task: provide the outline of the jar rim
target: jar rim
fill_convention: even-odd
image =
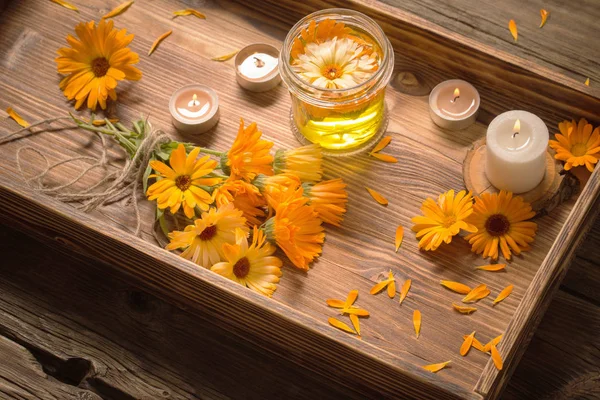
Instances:
[[[283,80],[287,85],[289,90],[298,94],[298,89],[294,90],[290,87],[290,83],[304,89],[304,91],[310,91],[322,94],[330,94],[334,95],[356,91],[367,86],[375,86],[382,81],[387,84],[391,76],[391,70],[393,66],[394,55],[392,46],[382,29],[372,18],[360,12],[354,10],[342,8],[331,8],[312,13],[299,20],[290,30],[286,36],[281,49],[279,57],[279,62]],[[302,80],[292,68],[290,61],[290,57],[291,45],[301,30],[310,20],[325,19],[324,17],[337,15],[343,17],[352,17],[369,28],[368,32],[377,42],[383,53],[380,68],[370,78],[363,82],[354,86],[347,88],[334,89],[321,87],[313,85]],[[336,100],[344,101],[344,97],[340,97]],[[336,20],[339,18],[331,18]]]

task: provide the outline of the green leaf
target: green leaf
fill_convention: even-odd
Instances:
[[[163,214],[161,214],[161,215],[158,219],[160,227],[163,233],[167,238],[169,233],[169,232],[167,224]]]
[[[150,159],[148,164],[144,172],[142,180],[143,186],[143,190],[144,194],[146,194],[148,186],[148,182],[150,173],[151,173],[152,169],[149,162],[155,160],[155,158],[153,155]]]

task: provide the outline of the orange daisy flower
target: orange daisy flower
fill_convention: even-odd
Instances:
[[[321,178],[323,173],[322,168],[322,150],[320,145],[313,144],[289,150],[278,150],[275,155],[273,166],[275,174],[286,173],[290,173],[295,175],[303,181],[318,182]]]
[[[264,225],[264,229],[268,240],[276,244],[281,248],[296,267],[305,270],[309,270],[309,265],[321,252],[325,236],[324,229],[316,211],[313,206],[307,205],[308,199],[303,197],[281,204],[277,209],[274,217],[270,218]]]
[[[555,134],[556,140],[550,140],[548,145],[556,151],[555,158],[565,162],[564,169],[569,171],[572,167],[585,166],[591,173],[600,159],[600,126],[594,130],[592,125],[582,118],[578,124],[573,120],[572,122],[566,121],[559,123],[560,134]]]
[[[519,255],[523,251],[529,250],[529,244],[534,241],[537,224],[529,221],[535,214],[530,205],[524,201],[522,197],[516,196],[509,192],[502,191],[498,193],[485,193],[475,199],[475,203],[473,207],[474,212],[467,218],[467,222],[477,227],[478,231],[470,234],[465,237],[472,246],[472,251],[478,254],[483,253],[484,258],[490,257],[493,261],[498,259],[500,249],[505,259],[509,260],[512,253]]]
[[[242,211],[245,218],[250,226],[262,224],[265,213],[262,207],[266,206],[266,202],[264,198],[260,193],[257,187],[242,180],[235,180],[229,179],[213,191],[213,198],[217,207],[219,208],[228,204],[233,203],[236,209]]]
[[[248,127],[244,128],[244,122],[241,118],[238,134],[232,146],[226,155],[221,160],[221,165],[224,172],[230,175],[232,179],[242,179],[250,182],[259,174],[272,175],[273,171],[272,167],[273,157],[270,153],[273,143],[267,140],[261,139],[262,133],[257,127],[257,123],[251,123]]]
[[[342,215],[346,212],[346,206],[348,195],[345,189],[347,186],[341,178],[336,179],[320,182],[315,184],[305,183],[302,185],[304,190],[304,195],[310,199],[310,203],[315,209],[323,221],[339,227],[343,219]]]
[[[301,181],[295,174],[279,174],[270,176],[258,175],[253,182],[259,189],[267,201],[270,208],[274,211],[281,204],[292,200],[302,196]]]

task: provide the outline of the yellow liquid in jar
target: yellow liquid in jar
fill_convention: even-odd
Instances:
[[[299,100],[294,97],[292,103],[294,120],[297,128],[304,137],[311,142],[319,144],[324,148],[334,150],[343,150],[357,147],[371,139],[379,130],[384,121],[385,89],[381,89],[375,96],[347,110],[337,110],[333,108],[322,108],[310,105]]]

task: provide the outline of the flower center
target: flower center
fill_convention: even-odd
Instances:
[[[175,182],[176,186],[182,191],[184,191],[188,189],[191,185],[191,177],[188,175],[181,175],[177,177],[176,176]]]
[[[250,268],[250,263],[247,257],[243,257],[236,262],[233,267],[233,272],[237,278],[243,278],[247,276],[249,272]]]
[[[456,216],[454,215],[448,215],[450,216],[446,216],[443,220],[442,223],[444,227],[445,228],[449,228],[454,224],[456,223]]]
[[[208,226],[200,233],[199,238],[203,241],[207,241],[211,239],[216,235],[217,231],[217,226],[215,225],[211,225],[209,226]]]
[[[488,233],[492,236],[501,236],[509,232],[510,227],[510,223],[506,216],[499,214],[495,214],[488,217],[485,223],[485,228]]]
[[[103,57],[100,57],[95,59],[91,62],[91,66],[92,70],[96,77],[101,77],[105,76],[107,72],[110,67],[110,65],[107,59]]]
[[[333,80],[338,78],[343,74],[343,70],[340,66],[333,64],[332,65],[328,65],[323,68],[322,71],[322,75],[327,78],[331,80]]]
[[[573,145],[571,149],[571,152],[574,156],[579,157],[583,156],[587,153],[587,149],[588,150],[586,145],[582,143],[578,143],[578,144]]]

